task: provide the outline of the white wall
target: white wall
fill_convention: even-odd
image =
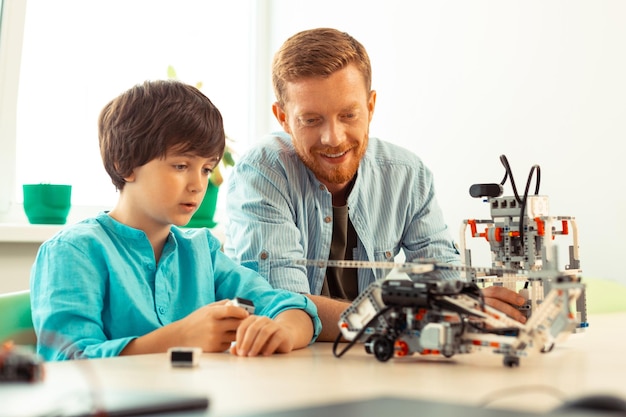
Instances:
[[[0,294],[10,292],[24,290],[29,288],[30,269],[34,260],[35,256],[40,245],[37,243],[10,243],[0,242],[0,263],[1,267],[0,276]]]
[[[454,235],[458,237],[463,218],[489,219],[489,210],[483,203],[470,197],[468,191],[471,183],[500,182],[505,173],[498,156],[505,154],[510,162],[519,192],[523,191],[532,164],[541,165],[541,194],[549,195],[552,215],[575,215],[580,231],[581,263],[584,275],[626,281],[615,261],[622,256],[622,239],[626,230],[620,215],[626,212],[626,198],[621,193],[621,145],[626,133],[626,1],[531,0],[385,1],[317,1],[313,4],[290,0],[273,1],[275,22],[271,39],[274,51],[290,34],[310,27],[331,26],[351,33],[368,48],[373,67],[373,87],[379,93],[371,134],[404,146],[421,156],[434,172],[439,200]],[[484,242],[485,262],[489,264],[488,245]],[[513,195],[508,184],[504,195]]]
[[[406,147],[421,156],[434,172],[439,199],[453,234],[457,236],[462,220],[468,218],[489,218],[486,205],[468,196],[469,185],[479,182],[499,182],[505,174],[498,155],[507,154],[519,189],[524,187],[531,165],[540,164],[542,174],[541,193],[549,196],[553,215],[576,216],[580,232],[581,263],[584,275],[626,282],[616,262],[622,256],[622,238],[626,233],[621,214],[626,212],[626,198],[621,193],[621,143],[626,136],[626,1],[539,0],[512,1],[502,0],[415,1],[387,0],[319,0],[315,2],[296,0],[260,0],[259,4],[268,5],[272,22],[268,25],[271,55],[288,36],[300,30],[320,26],[332,26],[351,33],[367,47],[373,63],[373,84],[378,93],[377,109],[372,126],[372,134]],[[12,271],[25,275],[30,267],[30,255],[36,247],[32,246],[12,252],[1,246],[0,265],[7,266],[7,259],[12,258]],[[269,107],[273,98],[269,81],[265,93],[267,106],[257,110],[267,114],[269,124],[275,127]]]

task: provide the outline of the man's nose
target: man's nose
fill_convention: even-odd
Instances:
[[[334,147],[340,145],[345,139],[345,132],[342,124],[335,121],[328,121],[324,126],[323,131],[321,136],[321,140],[322,144],[330,147]]]

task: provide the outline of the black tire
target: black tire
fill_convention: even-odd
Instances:
[[[519,357],[511,356],[505,356],[503,360],[504,367],[505,366],[510,368],[517,367],[518,367],[520,362]]]
[[[388,361],[392,357],[394,353],[394,341],[393,341],[386,337],[380,337],[373,341],[371,349],[372,349],[375,356],[379,361],[384,362]]]

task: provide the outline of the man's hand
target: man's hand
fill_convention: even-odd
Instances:
[[[516,320],[522,323],[526,323],[526,316],[517,308],[526,303],[524,297],[509,289],[499,286],[491,286],[481,290],[486,304],[498,310]]]
[[[348,301],[332,299],[326,296],[318,295],[307,295],[316,305],[322,325],[322,330],[317,339],[318,342],[334,342],[340,334],[339,321],[341,315],[352,303]]]

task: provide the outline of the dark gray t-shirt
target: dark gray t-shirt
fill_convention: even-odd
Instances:
[[[353,260],[353,252],[357,244],[357,236],[352,224],[349,219],[348,212],[348,205],[340,207],[333,207],[333,232],[329,260]],[[354,300],[358,294],[357,269],[352,268],[328,267],[326,271],[326,277],[323,285],[321,294],[329,297],[350,300]]]

